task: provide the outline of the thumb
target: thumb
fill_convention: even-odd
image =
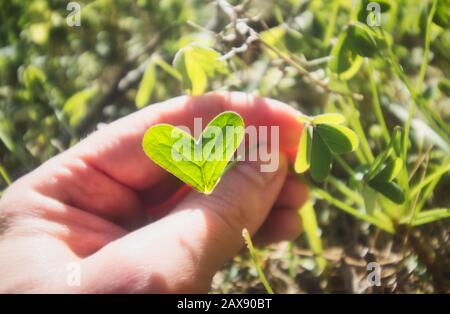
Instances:
[[[84,270],[87,278],[85,283],[88,290],[102,292],[208,292],[213,274],[230,258],[237,254],[243,245],[242,230],[245,226],[253,235],[265,220],[277,198],[287,175],[287,162],[286,157],[280,156],[278,169],[272,172],[261,172],[261,162],[240,162],[224,176],[211,195],[205,195],[192,191],[185,197],[169,215],[106,246],[98,252],[85,260]]]

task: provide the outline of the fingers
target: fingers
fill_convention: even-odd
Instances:
[[[297,178],[293,176],[288,176],[285,182],[278,198],[275,204],[276,208],[298,209],[305,203],[309,196],[309,192],[307,186]]]
[[[297,146],[302,126],[296,119],[299,113],[289,106],[278,101],[251,96],[243,93],[234,92],[232,93],[213,93],[197,97],[180,97],[150,106],[113,123],[96,132],[74,147],[69,153],[76,156],[117,181],[134,189],[142,190],[151,187],[160,181],[167,173],[145,156],[141,146],[142,136],[149,127],[158,123],[168,123],[193,129],[194,118],[203,118],[203,127],[218,114],[226,110],[236,111],[244,118],[246,125],[263,126],[279,126],[280,149],[292,159]]]
[[[68,158],[64,153],[48,161],[31,173],[20,179],[16,184],[24,187],[16,189],[16,193],[24,189],[30,189],[48,197],[70,206],[83,209],[85,211],[119,224],[124,227],[128,228],[132,228],[138,225],[142,227],[144,213],[140,199],[135,191],[118,183],[102,172],[83,161],[77,158]]]
[[[302,224],[299,216],[298,209],[276,209],[271,212],[262,226],[258,231],[255,236],[253,240],[255,245],[259,246],[268,245],[266,244],[287,240],[293,240],[297,238],[300,234],[302,230]]]
[[[272,208],[285,180],[287,173],[287,160],[282,157],[277,171],[261,173],[257,162],[240,162],[224,176],[212,194],[208,196],[192,191],[182,200],[171,214],[108,245],[98,252],[84,261],[83,272],[87,277],[88,289],[109,292],[203,292],[208,291],[211,278],[227,259],[235,255],[243,247],[242,230],[245,226],[253,235],[264,221]],[[96,280],[101,273],[103,282]]]
[[[285,240],[293,240],[299,236],[302,230],[302,226],[298,211],[301,208],[308,198],[308,189],[306,185],[293,176],[288,176],[285,182],[273,209],[260,229],[259,229],[254,238],[255,245],[261,246]]]

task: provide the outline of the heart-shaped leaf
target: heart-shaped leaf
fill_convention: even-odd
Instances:
[[[295,162],[294,168],[297,173],[302,173],[309,169],[310,165],[311,151],[312,138],[311,131],[312,131],[310,127],[304,127],[300,140],[298,151]]]
[[[312,177],[315,181],[320,182],[324,180],[328,175],[331,169],[331,154],[330,150],[323,140],[320,135],[317,131],[317,129],[314,129],[312,138],[311,159],[310,171]]]
[[[180,129],[168,124],[158,124],[148,129],[143,138],[142,145],[147,156],[160,166],[200,192],[206,194],[210,194],[219,181],[228,163],[236,150],[242,141],[245,133],[243,120],[237,113],[231,112],[224,112],[214,118],[203,131],[199,139],[196,140],[189,134]]]
[[[353,131],[346,127],[340,125],[334,124],[320,124],[316,126],[317,131],[325,143],[333,153],[337,154],[341,154],[345,153],[350,152],[356,149],[359,143],[358,137]]]

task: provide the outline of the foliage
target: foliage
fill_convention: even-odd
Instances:
[[[282,272],[288,267],[290,279],[300,276],[299,282],[305,282],[309,270],[314,270],[314,280],[325,282],[318,291],[341,291],[332,284],[336,268],[345,267],[329,259],[329,251],[339,246],[344,250],[341,260],[355,253],[357,247],[364,247],[366,254],[358,259],[383,261],[385,251],[398,258],[394,274],[396,284],[392,286],[384,279],[382,288],[366,288],[367,291],[396,291],[419,292],[448,291],[450,286],[442,269],[448,269],[450,197],[447,192],[450,185],[450,136],[449,63],[450,39],[448,0],[352,1],[348,0],[318,1],[291,0],[281,1],[255,0],[235,1],[161,0],[118,1],[106,0],[81,1],[81,26],[68,27],[66,1],[40,0],[29,1],[11,0],[0,2],[1,27],[0,32],[0,190],[50,157],[66,149],[94,130],[99,123],[112,121],[143,106],[188,92],[195,95],[210,90],[241,90],[262,96],[276,98],[297,107],[311,122],[301,141],[296,167],[301,179],[309,184],[312,192],[309,207],[301,211],[307,235],[291,245],[289,253],[278,265]],[[381,3],[380,26],[372,26],[378,19],[366,8],[369,2]],[[223,271],[231,278],[245,268],[245,261],[238,258],[239,263]],[[301,256],[298,249],[310,249],[312,256]],[[230,291],[242,291],[242,284],[230,287]],[[347,133],[350,128],[360,141],[356,146],[353,133]],[[219,291],[228,291],[224,282]],[[309,287],[302,286],[301,291],[312,291]],[[268,280],[272,280],[275,273],[268,273]],[[328,122],[322,126],[320,118]]]

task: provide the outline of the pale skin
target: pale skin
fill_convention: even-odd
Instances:
[[[0,201],[0,292],[117,293],[185,293],[208,292],[213,275],[231,258],[243,249],[242,229],[247,228],[257,244],[263,244],[296,238],[302,229],[297,210],[307,198],[307,189],[300,181],[289,174],[288,164],[292,163],[303,126],[295,119],[299,113],[287,105],[277,101],[254,97],[241,93],[213,93],[198,97],[178,97],[146,108],[112,123],[95,132],[67,151],[51,159],[17,181],[5,192]],[[182,186],[180,182],[146,157],[141,146],[142,136],[149,127],[157,123],[192,126],[194,117],[201,117],[207,122],[224,110],[232,110],[241,114],[247,125],[278,125],[280,129],[280,162],[277,172],[261,173],[258,162],[239,161],[221,180],[212,194],[207,196]],[[69,264],[80,266],[80,286],[67,284]]]

